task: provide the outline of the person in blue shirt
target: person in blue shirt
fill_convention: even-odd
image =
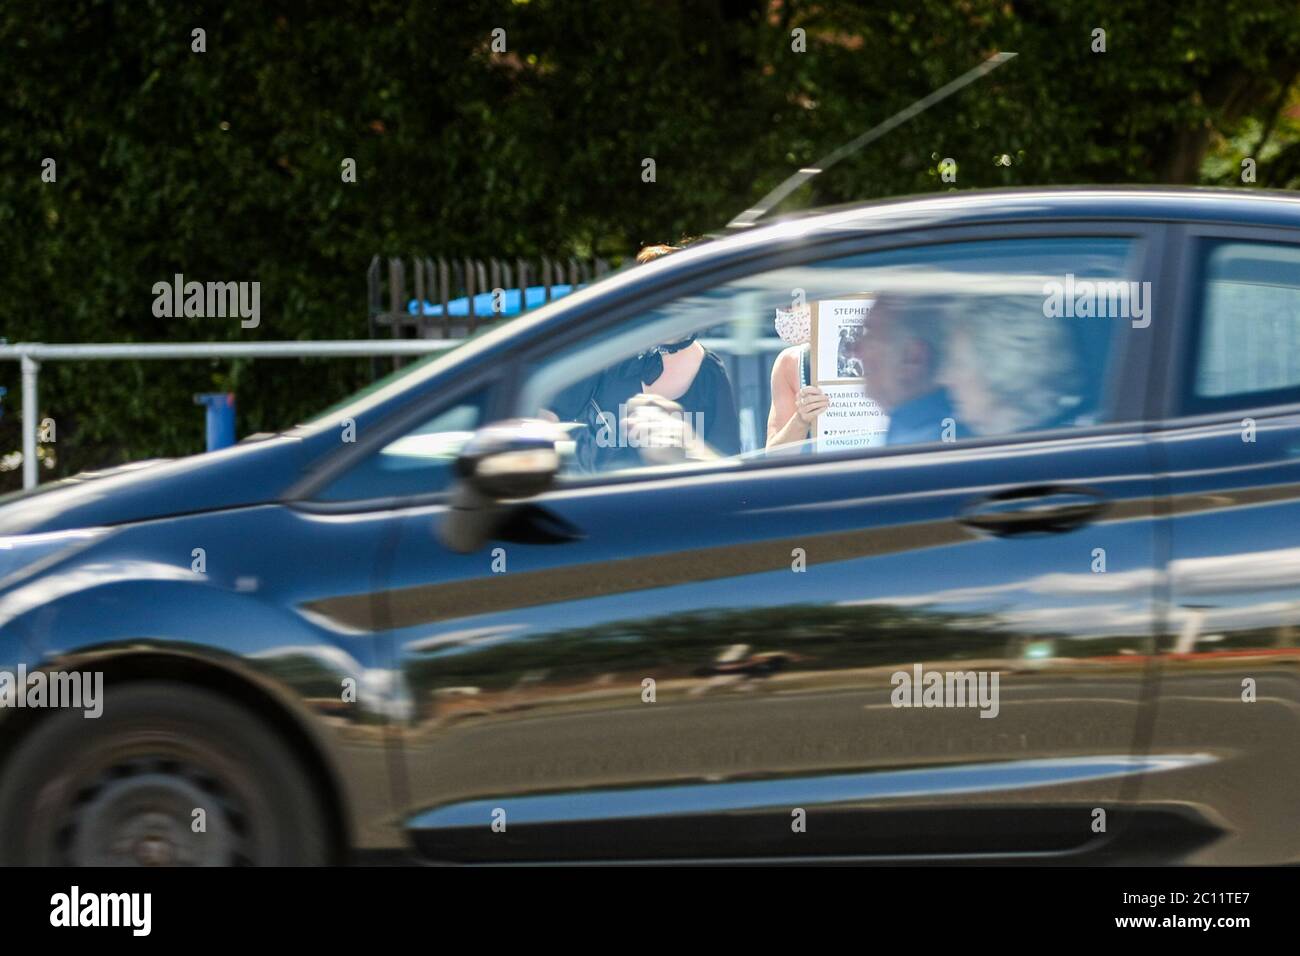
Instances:
[[[968,434],[957,417],[949,392],[936,380],[942,363],[946,325],[941,304],[932,297],[911,298],[896,294],[880,294],[864,322],[864,334],[858,339],[857,354],[864,371],[866,393],[890,418],[885,442],[886,446],[956,440]]]

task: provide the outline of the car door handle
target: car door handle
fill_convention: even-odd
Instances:
[[[1040,486],[1016,489],[985,498],[964,510],[959,520],[964,524],[992,534],[1003,536],[1033,533],[1061,533],[1086,525],[1102,513],[1108,505],[1103,495],[1089,489],[1054,486]]]

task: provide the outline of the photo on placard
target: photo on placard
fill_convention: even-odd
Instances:
[[[813,380],[815,384],[834,382],[860,381],[864,372],[856,355],[857,345],[863,333],[864,321],[876,299],[873,293],[861,293],[813,302],[812,342]]]
[[[865,320],[875,302],[875,294],[863,292],[812,302],[811,382],[827,395],[829,406],[817,419],[814,438],[817,452],[826,452],[883,445],[889,421],[879,405],[870,399],[858,350],[865,331]]]

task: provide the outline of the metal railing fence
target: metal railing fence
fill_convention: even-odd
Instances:
[[[576,288],[596,281],[612,271],[609,263],[601,258],[582,259],[541,256],[537,259],[515,258],[476,258],[412,256],[408,259],[391,257],[385,261],[376,254],[369,263],[366,275],[370,338],[377,338],[385,328],[393,338],[452,338],[472,335],[483,326],[506,316],[524,313]],[[485,302],[496,289],[510,295],[510,305],[503,313]]]
[[[454,348],[462,340],[444,338],[385,341],[291,341],[248,343],[162,343],[62,344],[23,343],[0,345],[0,360],[20,361],[22,385],[22,454],[23,488],[31,488],[37,485],[38,380],[41,361],[105,360],[157,360],[162,359],[416,356]]]

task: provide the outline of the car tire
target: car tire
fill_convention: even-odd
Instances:
[[[122,866],[321,865],[330,862],[329,830],[311,780],[290,748],[254,715],[227,698],[207,690],[176,683],[141,681],[107,689],[101,716],[88,719],[81,710],[65,710],[44,718],[4,764],[0,777],[0,864]]]

